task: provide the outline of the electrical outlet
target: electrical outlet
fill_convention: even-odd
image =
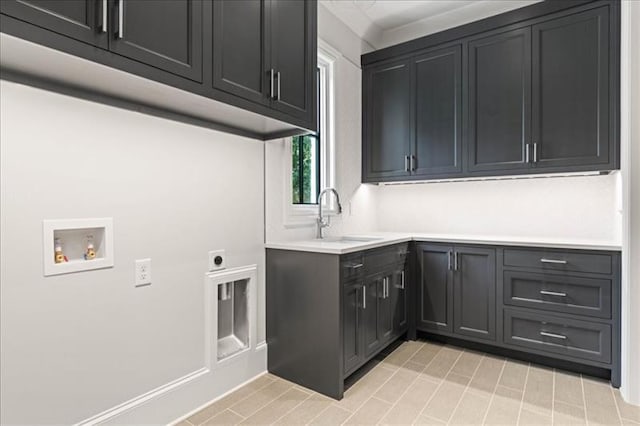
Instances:
[[[208,256],[208,268],[210,272],[223,269],[226,267],[226,261],[225,250],[215,250],[213,251],[209,251]]]
[[[135,261],[135,286],[137,287],[139,286],[150,285],[152,281],[151,274],[151,258],[141,259]]]

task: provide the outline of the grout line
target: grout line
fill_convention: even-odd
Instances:
[[[241,416],[246,419],[250,417],[261,409],[265,407],[288,391],[294,387],[292,386],[291,386],[280,393],[274,396],[275,397],[264,404],[260,406],[250,414],[246,417],[237,412],[232,409],[232,407],[250,398],[258,392],[259,390],[249,395],[245,398],[237,402],[230,407],[228,409]],[[277,381],[272,382],[276,384]],[[291,382],[286,382],[289,383]]]
[[[454,417],[461,403],[464,396],[467,392],[469,388],[479,369],[482,362],[486,357],[483,355],[480,360],[473,373],[461,396],[452,413],[449,419],[449,421]],[[506,361],[503,360],[503,365],[501,369],[500,375],[494,386],[492,396],[503,372]],[[485,412],[485,416],[483,416],[483,421],[489,408],[487,405],[487,411]]]
[[[622,425],[623,422],[623,419],[620,408],[618,404],[618,403],[613,386],[610,385],[608,386],[611,392],[614,402],[615,407],[618,414],[618,419]],[[586,409],[585,411],[585,418],[586,416]]]
[[[556,383],[556,368],[552,369],[552,398],[551,419],[551,424],[554,425],[555,409],[555,403]],[[586,412],[585,415],[586,417]]]
[[[488,406],[484,416],[483,415],[482,424],[486,424],[486,419],[488,415],[490,409],[495,396],[496,391],[498,386],[500,386],[500,382],[504,373],[508,360],[505,359],[504,363],[497,381],[490,398]]]
[[[301,401],[300,402],[277,418],[276,419],[272,424],[276,423],[290,413],[300,406],[306,401],[310,399],[313,395],[307,393],[307,397]],[[299,390],[294,387],[293,389]]]
[[[580,384],[581,382],[583,400],[585,413],[585,425],[588,425],[589,423],[588,413],[586,401],[586,393],[584,385],[583,375],[581,373],[580,375]]]
[[[235,414],[239,416],[244,420],[248,418],[243,415],[237,412],[229,407],[229,408],[226,409]],[[223,409],[220,413],[216,413],[216,416],[224,411]],[[214,415],[212,418],[215,417]],[[206,419],[209,420],[211,419]]]
[[[439,391],[444,383],[446,382],[446,378],[453,368],[461,356],[463,352],[460,352],[460,353],[456,359],[452,364],[450,368],[444,376],[431,396],[425,403],[418,417],[425,415],[424,412],[426,408],[429,404],[430,402],[435,396]],[[435,360],[436,356],[434,356],[434,357],[425,368],[429,365]],[[448,419],[447,422],[443,422],[448,424]]]
[[[526,376],[523,390],[520,404],[520,408],[518,414],[516,425],[519,425],[520,421],[521,414],[524,407],[524,397],[526,393],[527,386],[529,375],[530,370],[531,368],[531,364],[529,363],[527,368],[527,372]]]

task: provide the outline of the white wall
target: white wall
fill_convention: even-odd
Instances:
[[[372,49],[339,20],[319,4],[318,37],[340,53],[335,63],[335,128],[336,188],[340,194],[344,214],[331,218],[332,226],[325,231],[327,235],[338,234],[346,232],[366,233],[376,229],[376,211],[373,207],[376,187],[361,184],[360,162],[361,154],[361,71],[359,66],[360,54]],[[281,241],[310,238],[315,238],[315,225],[312,218],[308,219],[304,225],[294,224],[285,217],[285,185],[287,174],[290,173],[291,163],[285,145],[291,142],[288,138],[265,142],[266,180],[266,233],[267,241]]]
[[[623,378],[621,391],[627,401],[640,405],[640,312],[638,308],[640,304],[640,29],[637,24],[640,20],[640,3],[626,0],[622,2],[622,24],[621,63],[622,68],[621,89],[622,105],[621,122],[623,202],[623,226],[622,239],[623,245],[622,278],[622,351]]]
[[[1,204],[1,420],[1,424],[70,424],[80,421],[204,367],[204,275],[207,270],[207,250],[226,248],[228,267],[259,264],[260,314],[259,340],[264,340],[263,259],[263,142],[253,140],[131,112],[12,83],[0,81]],[[42,219],[83,218],[88,217],[113,217],[115,234],[115,268],[43,278],[42,251]],[[174,406],[165,401],[166,411],[158,411],[158,423],[170,421],[239,383],[243,377],[226,377],[220,372]],[[152,257],[152,286],[134,289],[134,259]],[[243,166],[230,162],[230,158],[243,158]]]
[[[381,186],[378,191],[378,228],[385,231],[410,231],[430,233],[445,233],[505,237],[525,237],[554,240],[564,238],[575,240],[592,240],[619,244],[621,217],[618,210],[619,180],[615,174],[604,176],[561,177],[484,181]]]

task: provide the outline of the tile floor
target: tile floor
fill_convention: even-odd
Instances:
[[[336,401],[269,374],[264,375],[207,407],[177,425],[182,426],[256,424],[304,425],[308,424],[345,425],[355,424],[478,425],[566,425],[595,424],[640,425],[640,407],[632,406],[623,401],[618,390],[611,387],[608,383],[591,378],[449,346],[445,346],[424,341],[402,343],[385,357],[372,361],[369,370],[346,391],[343,400]]]

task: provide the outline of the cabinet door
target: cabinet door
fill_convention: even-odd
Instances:
[[[531,45],[531,28],[523,28],[472,41],[468,44],[469,62],[468,101],[469,116],[468,129],[468,171],[508,170],[528,168],[527,145],[530,141]]]
[[[533,161],[537,167],[544,167],[569,166],[607,164],[611,159],[609,133],[609,28],[608,7],[603,7],[533,26],[533,115],[532,142],[536,144],[537,151]]]
[[[267,67],[265,63],[266,29],[265,0],[215,0],[213,4],[213,87],[258,103],[269,103],[267,88]]]
[[[393,312],[393,330],[392,337],[397,337],[406,332],[408,327],[407,304],[407,291],[406,286],[408,283],[408,269],[403,266],[396,270],[393,275],[390,282],[390,299]]]
[[[495,249],[455,246],[454,259],[454,333],[489,340],[495,340],[496,336],[496,272]]]
[[[202,0],[120,0],[116,3],[117,11],[114,28],[115,36],[110,43],[110,50],[129,58],[177,75],[201,82],[202,78]]]
[[[411,104],[411,74],[409,61],[396,61],[378,67],[366,69],[364,75],[364,95],[363,104],[366,108],[363,120],[363,181],[383,181],[388,178],[398,178],[405,177],[410,175],[408,158],[411,152],[411,132],[410,128]]]
[[[415,82],[414,96],[415,116],[413,123],[415,133],[412,163],[413,174],[420,176],[457,173],[462,171],[461,145],[462,131],[461,86],[461,45],[431,52],[413,59],[412,64]]]
[[[364,338],[364,351],[365,357],[372,355],[382,344],[383,340],[380,331],[379,321],[381,304],[380,300],[383,294],[383,276],[376,276],[365,280],[363,291],[365,292],[363,299],[365,303],[363,306],[363,318],[362,327]]]
[[[35,25],[80,41],[104,48],[108,48],[107,17],[107,1],[85,0],[77,0],[73,1],[65,0],[1,0],[0,5],[0,12]]]
[[[343,374],[348,374],[359,367],[364,358],[362,343],[361,310],[363,306],[362,301],[363,289],[362,291],[363,284],[360,280],[344,285],[343,292]]]
[[[379,305],[378,328],[379,329],[378,333],[382,342],[383,343],[387,342],[393,337],[394,327],[394,321],[395,307],[393,303],[393,299],[391,296],[391,289],[393,286],[394,273],[388,273],[382,280],[381,296],[378,300]]]
[[[421,244],[418,247],[418,260],[419,272],[417,278],[418,289],[417,328],[428,331],[443,331],[452,332],[453,310],[452,259],[453,255],[453,248],[449,246]]]
[[[316,77],[317,58],[315,33],[317,3],[314,1],[284,0],[270,0],[270,45],[271,67],[275,72],[274,91],[271,95],[273,108],[281,111],[293,117],[309,120],[316,118]]]

